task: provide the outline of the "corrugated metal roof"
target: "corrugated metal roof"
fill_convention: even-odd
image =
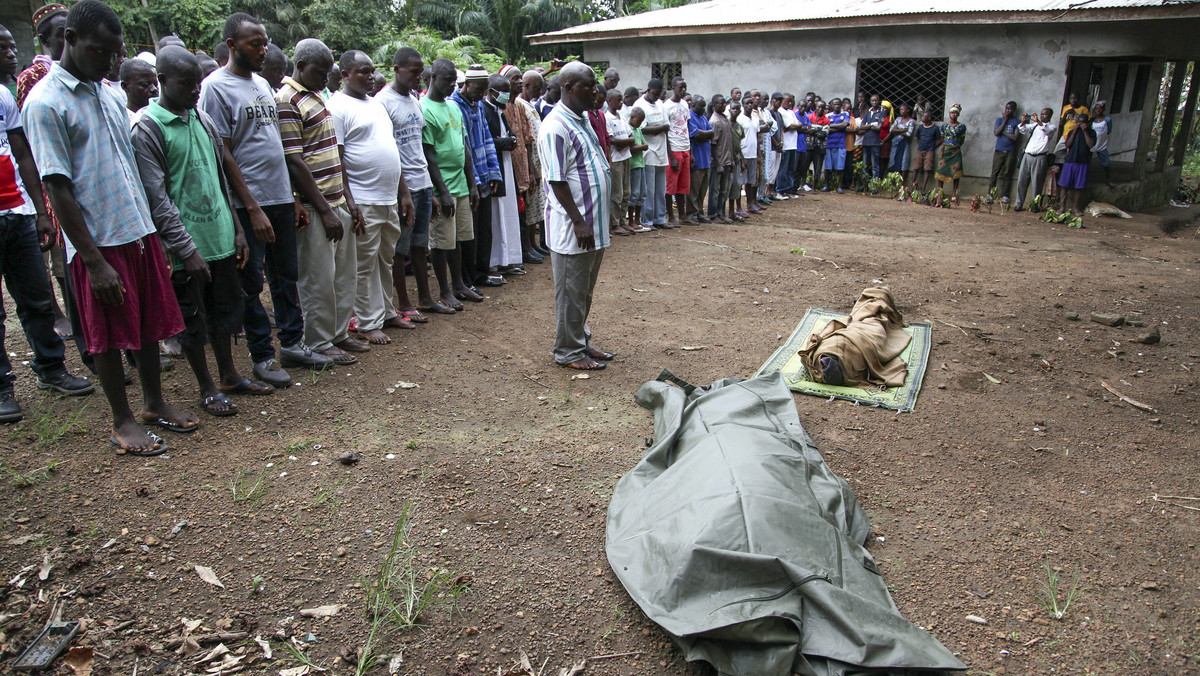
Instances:
[[[603,38],[605,34],[627,34],[631,32],[670,29],[680,32],[704,32],[724,26],[744,26],[873,17],[940,14],[1065,12],[1075,10],[1123,9],[1187,5],[1197,5],[1197,0],[1029,0],[1000,3],[990,0],[849,0],[835,2],[821,0],[711,0],[704,2],[585,24],[554,32],[538,34],[536,42]],[[687,31],[687,27],[701,30]]]

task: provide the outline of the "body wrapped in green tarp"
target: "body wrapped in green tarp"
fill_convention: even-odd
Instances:
[[[723,380],[690,392],[657,380],[643,385],[636,394],[637,403],[654,412],[656,440],[640,462],[617,483],[608,514],[606,551],[611,566],[634,601],[671,636],[689,661],[705,660],[724,676],[834,676],[966,669],[939,641],[901,617],[871,556],[864,547],[871,526],[848,485],[829,469],[800,423],[792,396],[777,373],[746,380]]]

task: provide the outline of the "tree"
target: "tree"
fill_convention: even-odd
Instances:
[[[426,0],[413,10],[413,18],[448,35],[464,34],[478,36],[485,46],[505,55],[513,62],[524,62],[547,53],[547,48],[532,48],[525,35],[558,30],[572,26],[587,20],[588,0]]]
[[[153,51],[154,44],[165,35],[176,34],[192,49],[207,49],[219,37],[222,24],[230,12],[230,0],[114,0],[110,0],[108,4],[116,11],[122,22],[125,42],[131,47],[130,52],[135,53],[142,50]]]
[[[317,0],[304,9],[305,22],[314,28],[312,36],[319,38],[337,54],[353,48],[370,52],[386,39],[393,20],[393,9],[389,0],[357,0],[353,3],[340,0]]]
[[[438,58],[447,58],[454,62],[457,67],[464,70],[471,64],[481,64],[491,72],[497,72],[504,63],[504,56],[487,51],[479,38],[471,35],[461,35],[447,40],[435,31],[421,27],[417,27],[395,36],[394,39],[378,47],[371,55],[376,65],[384,70],[389,70],[396,51],[401,47],[414,48],[428,65]]]

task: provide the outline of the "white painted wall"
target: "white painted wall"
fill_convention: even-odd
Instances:
[[[967,177],[988,177],[994,149],[993,125],[1008,100],[1018,101],[1020,111],[1037,111],[1044,107],[1061,110],[1069,56],[1165,56],[1171,58],[1200,58],[1200,21],[1133,21],[1083,24],[1069,23],[904,26],[670,37],[587,42],[584,46],[584,60],[606,60],[621,73],[621,86],[645,88],[652,62],[680,61],[691,92],[707,96],[735,87],[803,93],[812,90],[825,97],[853,97],[858,58],[897,58],[948,57],[947,105],[959,102],[964,108],[961,119],[969,128],[964,157]],[[1117,146],[1125,151],[1136,144],[1140,113],[1118,117]]]

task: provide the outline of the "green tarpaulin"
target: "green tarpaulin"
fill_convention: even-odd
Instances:
[[[646,383],[636,394],[637,403],[654,412],[656,441],[638,464],[619,481],[609,509],[606,546],[609,563],[635,602],[672,637],[689,661],[706,660],[721,674],[741,676],[837,675],[966,669],[938,640],[900,617],[871,555],[863,548],[871,526],[848,486],[828,468],[800,423],[791,394],[777,373],[746,380],[723,380],[693,391],[658,381]]]

